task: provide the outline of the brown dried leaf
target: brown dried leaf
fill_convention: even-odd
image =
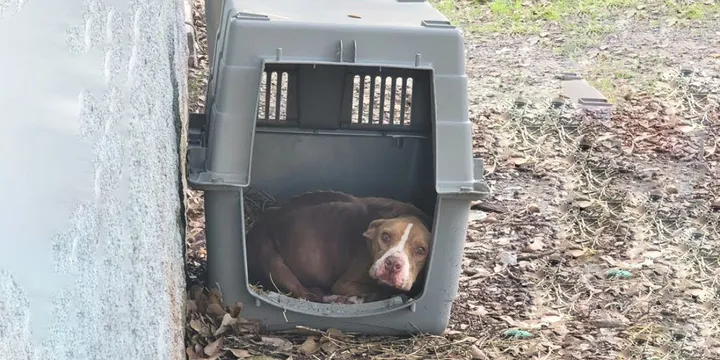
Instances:
[[[216,317],[222,317],[227,313],[220,304],[216,303],[211,303],[207,308],[206,313],[211,316]]]
[[[334,342],[328,341],[326,342],[325,342],[321,345],[321,349],[326,353],[329,354],[331,354],[337,351],[339,348]]]
[[[582,200],[580,201],[575,202],[575,205],[581,208],[586,208],[592,205],[592,201]]]
[[[273,337],[262,337],[262,343],[274,347],[278,351],[290,351],[293,346],[291,342],[285,339]]]
[[[233,318],[230,314],[226,313],[223,317],[222,322],[219,328],[214,332],[213,336],[218,336],[225,332],[228,328],[232,327],[233,325],[237,323],[237,319]]]
[[[513,164],[516,165],[521,165],[525,164],[530,160],[524,157],[511,157],[508,161]]]
[[[221,337],[205,346],[203,350],[205,354],[205,355],[210,356],[217,355],[221,350],[223,338]]]
[[[233,325],[238,322],[238,319],[235,318],[230,315],[231,314],[226,313],[223,317],[221,324],[221,326],[229,327]]]
[[[470,349],[470,353],[473,360],[489,360],[489,357],[481,350],[476,346],[472,345]]]
[[[222,298],[222,294],[220,290],[216,287],[215,287],[210,290],[210,292],[208,298],[209,303],[212,304],[221,304],[223,303]]]
[[[342,333],[340,330],[333,328],[331,328],[327,330],[327,335],[330,337],[338,337],[342,335]]]
[[[195,301],[193,300],[187,300],[186,305],[186,310],[187,314],[191,314],[197,312],[198,310],[198,308]]]
[[[188,299],[193,300],[198,300],[203,294],[203,290],[202,286],[198,285],[192,285],[188,290]]]
[[[577,258],[583,256],[585,253],[585,251],[580,249],[573,249],[575,250],[570,250],[566,252],[566,254],[572,257]]]
[[[310,355],[315,353],[320,350],[321,346],[319,342],[317,341],[315,337],[311,336],[308,336],[306,340],[303,344],[299,346],[298,350],[302,352],[302,353],[306,355]]]
[[[230,306],[230,313],[233,318],[237,318],[242,311],[244,305],[242,302],[238,301],[236,302]]]
[[[243,349],[227,349],[238,359],[244,359],[250,357],[251,355],[247,350]]]
[[[188,360],[194,360],[199,359],[199,357],[195,351],[194,348],[194,346],[188,346],[186,349],[186,353],[188,357]]]
[[[482,317],[486,315],[487,313],[487,311],[484,306],[478,306],[475,310],[469,311],[468,314],[474,315],[480,317]]]
[[[191,328],[197,332],[201,332],[203,327],[203,324],[199,321],[195,319],[192,319],[189,324]]]
[[[532,243],[528,245],[528,249],[534,251],[539,251],[543,249],[545,245],[542,240],[538,239],[536,239]]]
[[[683,126],[679,126],[678,128],[681,132],[686,133],[693,131],[695,128],[694,126],[688,125],[681,125]]]
[[[685,291],[686,294],[702,299],[707,295],[707,292],[705,290],[698,288],[692,288],[694,289],[689,289]]]

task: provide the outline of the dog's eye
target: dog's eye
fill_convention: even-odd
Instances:
[[[384,242],[389,242],[391,239],[390,235],[387,233],[383,233],[381,238],[382,238],[383,243]]]
[[[424,255],[426,253],[426,249],[423,247],[419,247],[415,249],[415,253],[419,255]]]

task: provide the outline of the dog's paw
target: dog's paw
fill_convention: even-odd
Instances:
[[[347,298],[348,302],[354,304],[362,304],[364,301],[364,299],[360,297],[356,296],[351,296]]]
[[[321,299],[325,296],[325,292],[322,289],[318,288],[311,288],[307,290],[316,296]]]

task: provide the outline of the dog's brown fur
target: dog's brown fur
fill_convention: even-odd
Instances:
[[[430,237],[428,216],[414,206],[391,199],[371,197],[363,198],[332,191],[319,191],[302,194],[290,200],[281,207],[274,208],[264,214],[247,235],[247,254],[249,281],[260,283],[264,288],[286,292],[291,296],[318,302],[327,301],[328,294],[360,297],[365,301],[372,301],[408,291],[387,285],[390,274],[381,272],[386,281],[371,277],[369,269],[393,243],[397,242],[404,229],[408,228],[407,243],[409,255],[403,263],[409,270],[409,277],[411,284],[424,266]],[[382,234],[392,234],[392,242],[382,241]],[[417,247],[423,247],[425,253],[413,253]]]

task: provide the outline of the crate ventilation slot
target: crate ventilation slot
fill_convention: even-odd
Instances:
[[[265,71],[261,80],[258,104],[258,120],[268,122],[283,122],[288,120],[287,114],[288,94],[288,80],[289,76],[287,72],[269,71]]]
[[[413,81],[412,77],[369,76],[355,75],[353,79],[353,98],[351,124],[390,125],[407,127],[411,126],[412,92]]]

